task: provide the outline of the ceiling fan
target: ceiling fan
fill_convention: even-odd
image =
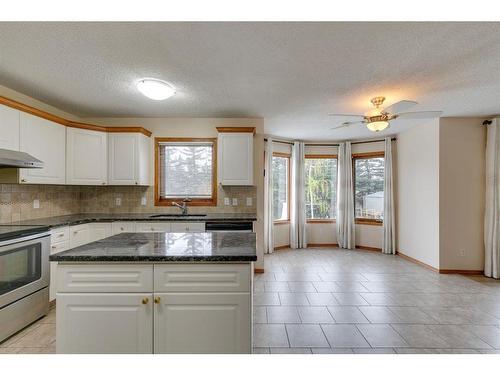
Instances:
[[[330,114],[330,116],[341,117],[358,117],[360,120],[343,122],[341,125],[330,129],[338,129],[348,127],[357,124],[365,124],[370,131],[377,132],[381,131],[389,127],[389,122],[396,119],[423,119],[439,117],[442,113],[442,111],[432,111],[404,112],[419,103],[408,100],[402,100],[382,109],[381,107],[386,97],[380,96],[371,99],[371,103],[374,105],[375,109],[368,115],[338,114]]]

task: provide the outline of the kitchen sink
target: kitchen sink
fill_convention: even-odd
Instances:
[[[153,218],[162,218],[181,217],[204,217],[208,215],[204,214],[158,214],[156,215],[152,215],[148,217]]]

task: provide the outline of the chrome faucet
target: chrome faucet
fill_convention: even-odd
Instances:
[[[191,199],[187,197],[182,200],[182,204],[180,204],[176,202],[172,202],[172,206],[175,206],[181,209],[182,211],[182,215],[187,215],[187,211],[188,207],[187,206],[187,202],[191,202]]]

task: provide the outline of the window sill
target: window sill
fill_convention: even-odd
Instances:
[[[281,220],[277,221],[274,221],[274,225],[277,225],[290,224],[290,220]]]
[[[312,224],[331,223],[336,223],[336,219],[309,219],[305,221],[307,222],[305,223]]]
[[[356,219],[355,220],[355,224],[366,225],[379,226],[383,226],[383,221],[375,219],[368,219],[358,218]]]
[[[194,199],[189,202],[187,202],[187,207],[194,206],[214,206],[218,205],[216,199]],[[172,206],[172,203],[175,202],[181,204],[182,204],[182,199],[172,199],[168,198],[170,199],[156,199],[155,202],[155,206]]]

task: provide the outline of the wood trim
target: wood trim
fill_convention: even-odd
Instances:
[[[273,156],[276,157],[288,158],[289,159],[291,158],[291,154],[279,152],[273,152]]]
[[[308,219],[307,218],[306,223],[310,224],[314,224],[331,223],[336,223],[336,219]]]
[[[404,254],[399,251],[396,251],[396,255],[397,255],[411,262],[424,267],[431,270],[435,272],[439,272],[440,271],[436,268],[423,262],[418,260],[414,258]]]
[[[381,221],[377,219],[359,218],[355,218],[355,224],[362,225],[381,226],[383,226],[383,221]]]
[[[103,132],[138,132],[150,137],[152,133],[148,130],[142,127],[133,126],[129,127],[112,127],[83,123],[66,119],[50,113],[13,100],[3,96],[0,96],[0,104],[13,108],[18,110],[65,126],[70,127]]]
[[[485,271],[481,270],[465,270],[445,269],[439,269],[439,273],[442,274],[452,274],[471,275],[483,275]]]
[[[216,127],[217,131],[221,133],[251,133],[255,134],[255,127]]]
[[[338,157],[338,155],[332,154],[306,154],[304,155],[305,159],[337,159]]]
[[[161,198],[159,192],[159,167],[160,163],[159,144],[162,142],[209,142],[213,144],[212,153],[212,162],[213,166],[212,171],[212,199],[192,199],[192,201],[188,203],[188,206],[217,206],[217,138],[187,138],[155,137],[154,142],[154,178],[155,200],[155,206],[171,206],[173,202],[179,202],[179,199]]]
[[[264,269],[262,268],[254,268],[254,273],[260,274],[264,273]]]
[[[288,243],[287,245],[283,245],[275,247],[274,248],[275,252],[277,249],[277,251],[290,248],[290,246]]]
[[[378,151],[374,152],[358,153],[352,154],[352,157],[353,159],[366,158],[385,157],[385,152],[383,151]]]
[[[338,247],[338,244],[336,243],[309,243],[311,244],[307,244],[308,249],[310,247]]]
[[[290,224],[290,220],[276,220],[274,221],[273,222],[274,225],[279,225]]]
[[[355,248],[359,250],[374,251],[380,252],[383,250],[380,248],[375,247],[361,246],[355,246]]]

